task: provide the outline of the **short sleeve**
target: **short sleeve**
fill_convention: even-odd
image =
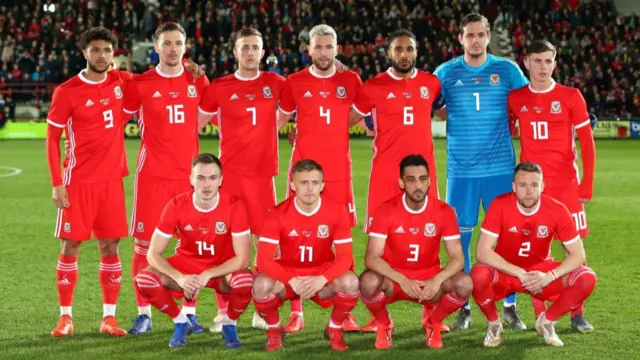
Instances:
[[[501,229],[502,223],[502,213],[504,205],[503,204],[504,202],[499,199],[495,199],[491,204],[487,212],[484,220],[481,227],[481,231],[487,234],[495,237],[499,237]]]
[[[374,106],[373,102],[370,96],[370,87],[367,82],[360,87],[352,106],[354,110],[363,116],[368,116],[373,108]]]
[[[125,97],[124,96],[123,110],[125,113],[132,114],[136,113],[140,107],[140,95],[138,87],[139,82],[135,80],[131,80],[127,85]]]
[[[159,220],[155,230],[155,233],[160,235],[166,238],[171,238],[175,232],[178,226],[178,219],[177,215],[175,199],[171,199],[165,206]]]
[[[198,108],[198,112],[207,115],[214,115],[218,112],[219,104],[216,95],[216,83],[215,81],[205,88],[202,94]]]
[[[208,79],[206,75],[201,75],[196,81],[196,86],[199,94],[202,94],[204,90],[205,89],[210,85],[210,81]]]
[[[279,245],[281,229],[281,225],[279,220],[277,211],[275,209],[271,209],[268,213],[266,217],[265,221],[259,241],[276,245]]]
[[[344,209],[336,214],[337,218],[335,230],[334,228],[333,233],[333,241],[335,245],[352,243],[352,236],[350,224],[350,220],[348,211],[345,207]]]
[[[286,79],[282,76],[278,74],[274,73],[270,73],[273,74],[272,87],[273,95],[277,98],[275,99],[280,99],[286,82]]]
[[[136,75],[134,73],[126,71],[120,70],[118,70],[121,80],[122,80],[125,82],[126,82],[133,79]]]
[[[371,229],[369,232],[369,236],[377,237],[382,239],[386,239],[388,237],[390,230],[389,220],[390,216],[389,206],[383,203],[375,212],[372,224],[371,225]]]
[[[456,240],[460,239],[460,233],[459,228],[457,223],[457,219],[453,208],[446,204],[443,206],[443,210],[442,239],[445,241]]]
[[[557,210],[554,212],[556,213],[554,217],[556,221],[556,234],[555,238],[560,241],[565,245],[569,245],[578,241],[580,241],[580,237],[576,229],[576,226],[573,218],[565,206],[561,204],[557,204]]]
[[[71,116],[71,108],[70,97],[65,95],[64,87],[58,86],[55,90],[53,95],[51,104],[47,118],[47,123],[58,128],[64,128],[67,124],[68,120]]]
[[[231,219],[230,228],[232,236],[239,236],[250,235],[250,230],[248,218],[247,214],[246,209],[242,200],[238,199],[231,203]]]
[[[520,67],[514,62],[510,60],[507,60],[509,64],[510,68],[510,90],[514,90],[519,89],[529,84],[529,81],[522,71]]]
[[[591,121],[588,113],[586,103],[581,93],[578,89],[574,89],[574,95],[572,100],[571,115],[571,121],[573,125],[576,129],[591,125]]]
[[[290,114],[296,111],[296,105],[294,95],[291,78],[288,78],[285,82],[280,97],[280,102],[279,106],[281,111],[287,114]]]

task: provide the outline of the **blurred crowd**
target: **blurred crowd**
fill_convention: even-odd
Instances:
[[[432,72],[439,64],[463,53],[457,38],[460,19],[469,12],[480,10],[492,21],[501,13],[513,38],[515,54],[521,64],[525,46],[535,38],[547,38],[559,48],[558,69],[555,76],[559,82],[581,88],[589,105],[599,116],[640,116],[639,55],[640,28],[637,15],[625,17],[617,15],[611,0],[599,0],[582,3],[578,0],[531,1],[411,0],[231,0],[220,1],[172,0],[157,1],[43,0],[18,1],[0,1],[0,90],[6,95],[12,84],[60,83],[77,74],[86,64],[77,44],[80,34],[89,27],[100,25],[111,29],[120,41],[115,57],[121,68],[141,72],[157,63],[157,55],[151,50],[144,61],[130,63],[128,55],[131,51],[133,41],[152,40],[152,34],[159,24],[169,21],[179,22],[187,32],[187,55],[204,68],[210,79],[232,73],[235,69],[232,47],[236,32],[247,26],[256,27],[263,33],[266,53],[265,69],[287,75],[300,70],[311,63],[306,49],[310,29],[316,24],[324,22],[334,27],[338,33],[340,46],[339,59],[360,74],[364,82],[387,68],[385,34],[398,28],[409,28],[416,34],[418,41],[417,68]]]

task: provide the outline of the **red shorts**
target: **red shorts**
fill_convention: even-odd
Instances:
[[[415,280],[426,281],[431,279],[437,275],[441,271],[441,267],[437,266],[428,269],[415,271],[400,271],[404,275],[410,279]],[[393,287],[393,293],[391,297],[387,299],[387,304],[393,303],[397,301],[409,301],[417,303],[419,301],[411,297],[406,294],[402,289],[398,283],[392,281]]]
[[[297,276],[313,276],[322,274],[327,269],[333,264],[331,263],[327,263],[319,266],[312,267],[300,268],[287,268],[291,271]],[[323,308],[327,308],[333,305],[333,298],[323,299],[319,298],[318,294],[317,294],[309,300],[311,300]],[[282,302],[289,300],[299,299],[299,297],[288,284],[284,284],[285,286],[285,294]]]
[[[73,184],[66,187],[70,204],[69,208],[58,209],[55,231],[55,236],[62,239],[78,241],[85,241],[90,239],[92,233],[95,238],[104,239],[127,237],[126,205],[122,178],[112,180],[103,182],[86,184]]]
[[[372,168],[369,180],[369,186],[367,198],[367,207],[365,217],[364,232],[367,234],[372,223],[375,212],[380,205],[389,200],[403,194],[399,186],[399,163],[393,165],[393,169],[389,166],[376,164]],[[435,165],[433,158],[428,158],[427,162],[429,166],[431,184],[428,193],[429,196],[440,198],[439,195]]]
[[[547,285],[540,294],[534,295],[530,294],[522,285],[519,279],[516,277],[511,276],[492,268],[485,264],[477,264],[474,266],[485,266],[489,268],[493,271],[494,275],[492,285],[495,295],[493,300],[498,301],[513,293],[524,293],[542,300],[549,301],[555,301],[556,297],[564,290],[563,279],[559,278]],[[552,260],[546,260],[525,270],[530,271],[537,270],[545,273],[558,267],[562,263]]]
[[[326,181],[322,196],[338,204],[342,204],[349,210],[350,223],[351,227],[357,225],[357,218],[352,181],[353,180],[349,179],[348,180]],[[291,197],[295,196],[295,192],[289,186],[287,197]]]
[[[565,187],[560,187],[546,186],[544,192],[544,193],[552,197],[565,205],[571,214],[576,226],[576,229],[583,240],[589,233],[586,215],[584,207],[584,204],[579,201],[579,188],[578,184],[574,183],[572,185]]]
[[[144,241],[150,241],[159,220],[160,216],[166,205],[170,200],[178,195],[193,189],[187,177],[183,180],[167,179],[155,177],[141,173],[137,173],[134,186],[134,200],[129,235],[137,239]]]
[[[260,234],[262,230],[267,212],[277,204],[276,191],[273,177],[255,177],[243,175],[238,175],[226,170],[223,175],[223,184],[221,189],[231,195],[242,199],[246,209],[249,219],[251,234]]]

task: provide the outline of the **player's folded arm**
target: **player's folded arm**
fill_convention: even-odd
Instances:
[[[483,224],[478,241],[476,251],[477,262],[485,264],[502,272],[515,277],[520,277],[525,272],[522,268],[510,263],[496,253],[494,249],[498,240],[498,234],[485,229]]]
[[[286,269],[280,264],[275,259],[279,244],[279,240],[265,237],[260,237],[258,247],[258,267],[262,273],[286,285],[295,275]]]
[[[330,283],[334,280],[348,271],[353,260],[352,238],[347,238],[343,239],[334,240],[335,250],[335,259],[332,265],[327,268],[322,275],[324,276],[328,283]]]

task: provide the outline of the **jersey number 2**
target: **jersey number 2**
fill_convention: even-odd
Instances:
[[[521,245],[521,247],[518,254],[520,257],[527,257],[529,256],[529,252],[531,249],[531,243],[529,242],[523,242]]]

